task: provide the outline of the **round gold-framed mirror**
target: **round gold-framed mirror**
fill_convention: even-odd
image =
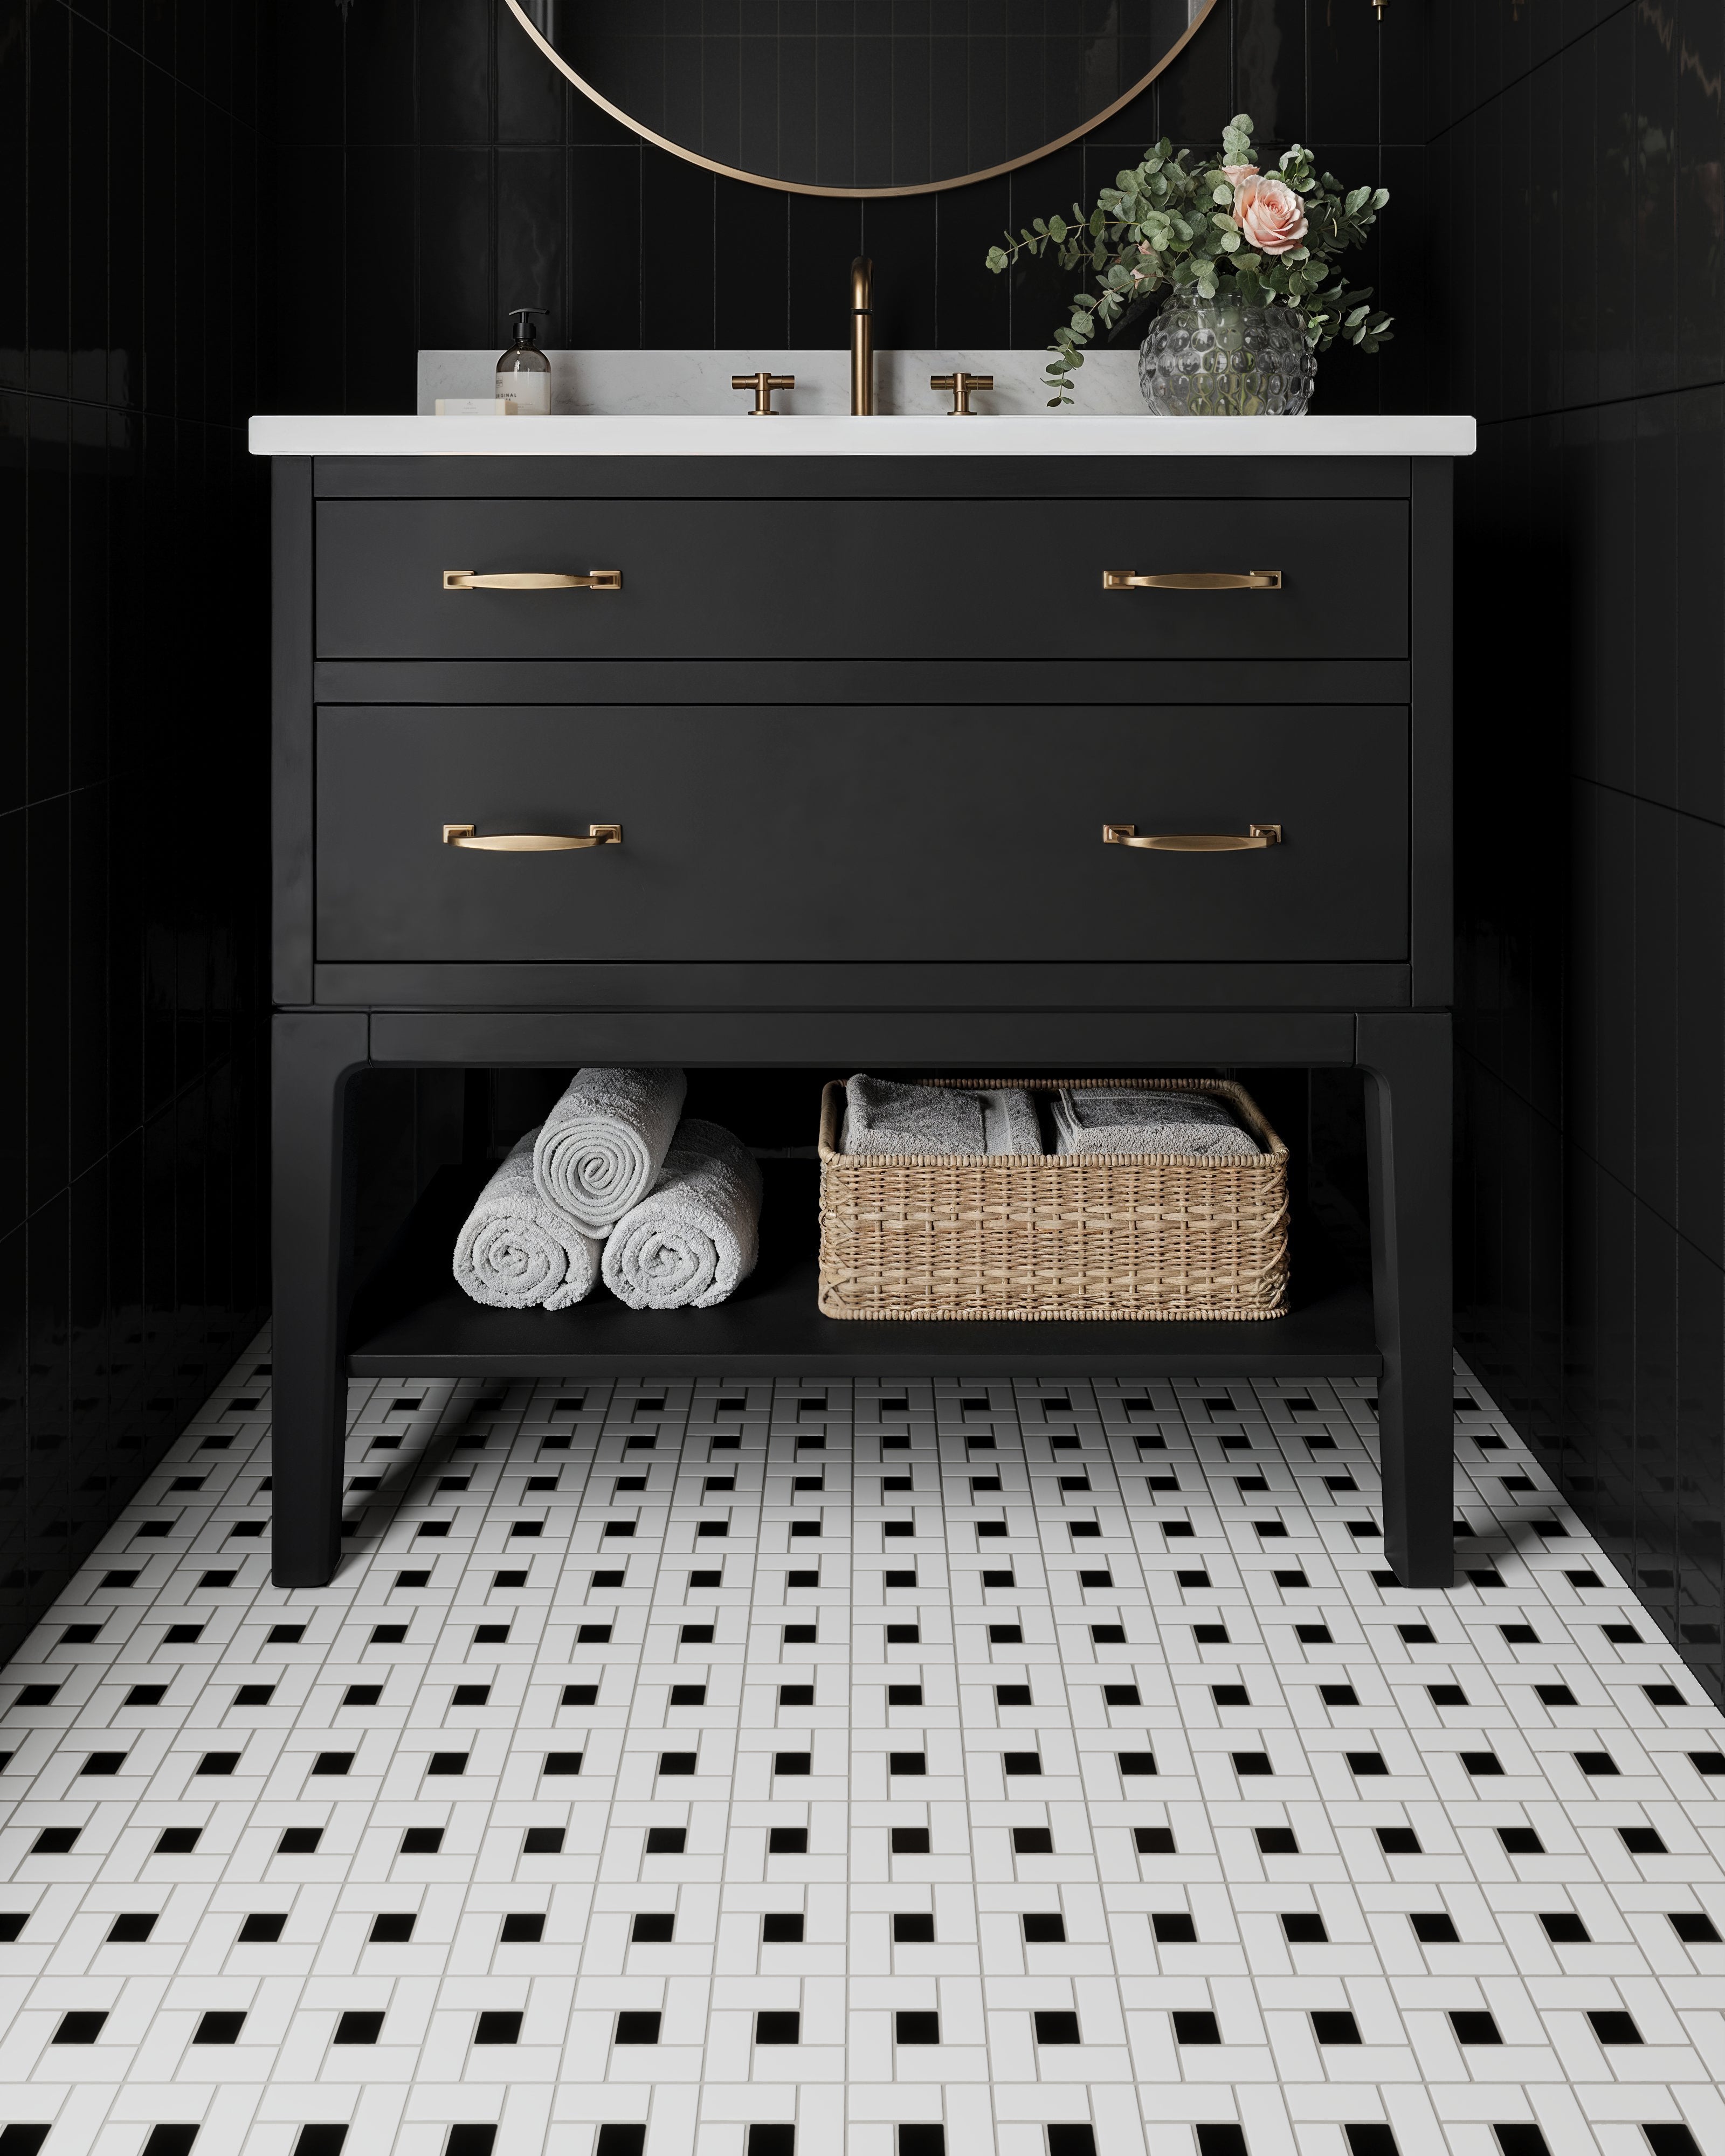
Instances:
[[[723,177],[793,193],[864,199],[942,192],[1008,172],[1066,146],[1118,113],[1163,72],[1199,28],[1217,0],[506,0],[521,29],[586,97],[660,149]]]

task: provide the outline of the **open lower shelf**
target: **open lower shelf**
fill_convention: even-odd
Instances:
[[[717,1376],[1022,1375],[1152,1377],[1376,1376],[1381,1373],[1369,1285],[1343,1276],[1314,1231],[1296,1222],[1293,1306],[1286,1317],[1265,1321],[835,1321],[817,1310],[817,1166],[803,1162],[767,1162],[762,1257],[754,1274],[727,1303],[709,1311],[633,1312],[603,1290],[567,1312],[492,1310],[473,1303],[454,1283],[449,1254],[483,1173],[448,1169],[436,1178],[356,1305],[349,1331],[348,1370],[356,1376]]]

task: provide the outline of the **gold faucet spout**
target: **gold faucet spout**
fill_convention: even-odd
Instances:
[[[872,324],[872,260],[860,256],[852,260],[851,273],[851,410],[853,416],[872,416],[875,412]]]

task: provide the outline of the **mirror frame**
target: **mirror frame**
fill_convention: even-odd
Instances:
[[[905,186],[870,187],[831,187],[783,179],[724,165],[656,133],[613,102],[574,70],[529,18],[521,0],[506,0],[522,30],[556,69],[587,98],[638,136],[676,157],[723,177],[788,193],[835,198],[875,199],[914,196],[942,192],[991,179],[1027,166],[1065,147],[1111,118],[1135,99],[1177,59],[1218,4],[1218,0],[1204,0],[1182,36],[1153,66],[1114,101],[1070,131],[1031,151],[990,167],[948,178]]]

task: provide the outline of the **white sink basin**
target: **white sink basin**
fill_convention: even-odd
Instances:
[[[766,346],[728,352],[552,351],[552,415],[541,418],[434,417],[437,399],[491,396],[496,352],[429,351],[419,353],[417,415],[268,416],[251,420],[251,452],[277,455],[787,456],[1471,455],[1476,429],[1471,418],[1311,416],[1296,419],[1164,419],[1147,413],[1137,382],[1136,349],[1093,353],[1077,375],[1073,407],[1049,409],[1045,351],[892,350],[875,354],[876,417],[850,416],[850,354],[844,350],[788,351]],[[780,411],[770,419],[749,416],[750,395],[732,389],[731,377],[762,369],[795,376],[795,388],[774,393]],[[951,393],[932,391],[928,377],[955,369],[994,377],[993,390],[975,393],[973,417],[950,418]]]
[[[835,457],[1462,456],[1475,451],[1475,421],[1470,417],[1435,415],[1199,419],[1065,413],[952,420],[937,416],[791,417],[756,421],[740,415],[622,415],[502,418],[406,415],[264,415],[250,421],[249,447],[254,454],[304,457],[368,456]]]
[[[875,354],[876,417],[850,416],[850,354],[844,350],[788,351],[765,346],[731,352],[552,351],[552,414],[541,418],[435,417],[437,399],[491,396],[495,352],[426,351],[419,354],[417,415],[259,416],[250,422],[251,452],[281,455],[783,456],[1471,455],[1476,429],[1471,418],[1311,416],[1296,419],[1167,419],[1147,414],[1138,388],[1137,350],[1104,351],[1089,357],[1076,378],[1074,406],[1050,409],[1044,351],[890,350]],[[779,411],[768,419],[750,417],[751,395],[732,388],[732,377],[763,368],[796,377],[793,389],[774,393]],[[951,393],[932,391],[928,377],[955,369],[994,377],[993,390],[975,393],[973,417],[950,417]]]

